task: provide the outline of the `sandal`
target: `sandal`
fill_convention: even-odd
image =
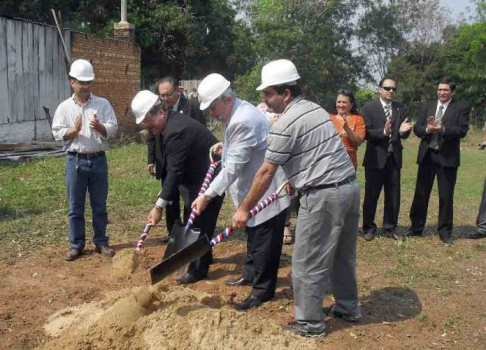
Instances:
[[[292,232],[290,228],[290,223],[286,224],[285,224],[283,240],[283,244],[288,245],[292,243]]]

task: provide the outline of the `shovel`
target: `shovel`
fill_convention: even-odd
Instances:
[[[216,245],[232,234],[232,226],[226,228],[220,233],[214,237],[210,242],[205,235],[199,238],[189,245],[169,256],[168,257],[164,256],[164,260],[150,270],[151,279],[151,283],[155,284],[161,281],[176,271],[180,268],[198,258],[202,257]],[[250,212],[251,217],[253,217],[262,210],[267,207],[278,198],[282,197],[288,194],[288,192],[281,194],[281,192],[285,189],[288,182],[286,181],[270,196],[255,206]]]
[[[174,224],[164,256],[164,260],[183,248],[195,242],[199,236],[200,232],[201,231],[192,229],[196,215],[197,215],[195,209],[193,209],[185,226],[178,221]],[[198,195],[203,195],[209,186],[215,171],[220,162],[221,161],[213,161],[211,156],[211,162]],[[141,251],[143,244],[151,229],[154,225],[148,221],[137,243],[136,248],[137,251]]]

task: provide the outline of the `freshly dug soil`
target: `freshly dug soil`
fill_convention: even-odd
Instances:
[[[112,276],[118,278],[122,278],[130,276],[137,268],[139,265],[139,257],[140,253],[134,249],[125,249],[117,252],[117,254],[113,257],[112,266]]]
[[[279,349],[316,349],[316,341],[285,333],[279,325],[267,319],[263,319],[252,313],[242,313],[229,308],[221,297],[182,287],[164,287],[145,287],[125,290],[109,296],[102,301],[65,309],[56,313],[49,318],[44,328],[49,337],[40,349],[182,349],[258,349],[262,350]]]

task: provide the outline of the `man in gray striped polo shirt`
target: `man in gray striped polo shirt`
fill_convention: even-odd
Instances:
[[[296,232],[296,238],[292,261],[292,272],[295,314],[295,321],[285,329],[293,333],[305,336],[321,337],[326,335],[322,304],[326,293],[333,292],[336,302],[333,311],[335,316],[340,316],[349,321],[358,321],[361,317],[358,302],[355,264],[359,214],[359,189],[354,168],[346,151],[326,111],[318,105],[302,98],[298,83],[299,75],[293,63],[287,60],[279,60],[268,63],[262,70],[262,84],[257,88],[263,92],[263,100],[271,111],[283,114],[272,129],[267,140],[268,144],[265,161],[255,176],[251,189],[233,217],[233,227],[243,228],[250,217],[249,211],[267,189],[278,167],[282,167],[292,187],[302,192]]]

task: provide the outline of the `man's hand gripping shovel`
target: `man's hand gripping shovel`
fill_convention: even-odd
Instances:
[[[210,241],[206,236],[202,236],[195,241],[184,248],[168,256],[164,256],[164,260],[150,270],[151,280],[152,284],[156,284],[170,275],[180,268],[198,258],[203,256],[219,243],[231,235],[233,231],[232,227],[227,227]],[[250,212],[250,216],[253,217],[258,213],[267,207],[277,199],[287,195],[289,187],[288,182],[284,182],[274,193],[255,206]]]

